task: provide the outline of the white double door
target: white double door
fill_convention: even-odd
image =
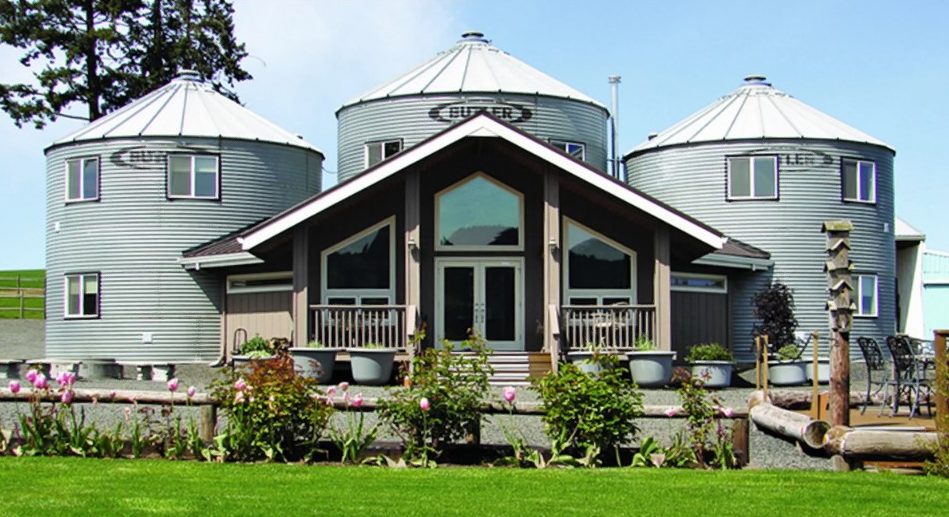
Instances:
[[[436,258],[436,338],[444,338],[457,343],[467,338],[472,331],[483,337],[489,347],[495,350],[523,350],[523,258],[459,258]]]

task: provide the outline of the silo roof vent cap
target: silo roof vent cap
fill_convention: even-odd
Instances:
[[[200,82],[201,80],[200,74],[196,70],[186,69],[181,69],[175,77],[176,80],[189,81],[195,81]]]
[[[771,83],[766,82],[766,76],[762,75],[749,75],[744,78],[744,82],[748,85],[758,85],[771,86]]]
[[[467,31],[462,33],[460,42],[474,42],[489,43],[489,41],[485,38],[483,33],[479,31]]]

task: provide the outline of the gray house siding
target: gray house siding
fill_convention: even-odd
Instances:
[[[260,142],[236,140],[183,138],[138,140],[120,139],[78,143],[55,147],[47,150],[47,355],[51,357],[82,358],[102,357],[131,360],[205,361],[217,357],[220,339],[220,309],[223,285],[216,272],[186,271],[176,262],[184,250],[216,238],[271,215],[319,191],[322,156],[301,148]],[[166,159],[169,152],[211,153],[220,156],[220,200],[168,200],[166,193]],[[100,317],[88,320],[64,319],[64,274],[97,271],[100,275]],[[100,201],[65,204],[64,200],[64,171],[67,158],[98,156],[100,160]],[[151,343],[144,343],[143,333],[151,333]]]
[[[825,344],[829,333],[828,317],[825,310],[826,282],[823,266],[825,255],[825,236],[820,232],[822,222],[829,219],[850,219],[854,225],[851,256],[856,272],[878,274],[878,317],[855,317],[853,335],[882,339],[896,330],[894,214],[893,152],[878,146],[854,143],[811,140],[805,141],[758,140],[697,144],[657,149],[625,157],[630,184],[735,238],[770,252],[775,265],[771,273],[741,273],[730,278],[729,292],[732,306],[732,346],[739,357],[750,353],[754,321],[751,311],[751,297],[768,283],[770,275],[792,287],[801,331],[821,331]],[[749,154],[777,155],[779,159],[779,200],[726,201],[726,157]],[[841,201],[841,159],[862,159],[876,162],[876,204],[866,204]]]
[[[532,113],[530,120],[514,125],[546,141],[551,138],[585,144],[587,162],[603,171],[607,161],[606,136],[607,113],[603,108],[584,102],[536,95],[463,93],[456,95],[433,95],[400,97],[366,102],[345,107],[338,112],[338,133],[339,179],[342,181],[365,169],[365,144],[372,141],[402,139],[404,150],[449,127],[448,123],[434,120],[429,116],[430,110],[446,103],[484,99],[515,104],[528,107]]]

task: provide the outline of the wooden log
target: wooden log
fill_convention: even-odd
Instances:
[[[824,436],[831,427],[827,422],[811,419],[807,416],[780,408],[766,402],[759,402],[750,409],[751,419],[759,428],[787,438],[793,439],[802,443],[813,449],[820,449],[824,442]]]
[[[827,432],[824,450],[833,455],[838,455],[846,459],[848,463],[860,462],[868,460],[911,461],[922,461],[932,458],[932,452],[937,440],[937,433],[931,432],[914,432],[867,430],[857,430],[843,426],[836,426]]]
[[[803,391],[770,391],[769,398],[774,405],[785,409],[809,409],[812,402],[812,393]],[[849,403],[851,408],[860,407],[866,398],[866,394],[861,392],[851,392],[849,398]],[[882,401],[882,393],[871,397],[871,403],[875,404]]]
[[[199,434],[201,439],[206,443],[211,443],[214,439],[216,430],[217,418],[217,407],[211,404],[200,406],[199,421]]]
[[[750,441],[748,419],[736,419],[732,427],[732,449],[735,455],[736,462],[738,467],[744,467],[750,462]]]
[[[116,390],[88,388],[75,388],[74,391],[73,402],[78,403],[163,404],[188,405],[189,399],[185,393],[173,393],[166,391]],[[34,395],[32,387],[24,386],[18,394],[14,394],[7,388],[0,388],[0,401],[27,401]],[[190,405],[203,405],[216,403],[207,393],[196,393],[190,400]],[[61,393],[55,390],[50,390],[46,395],[41,397],[43,401],[52,402],[60,400]]]
[[[935,401],[936,421],[936,427],[938,431],[945,433],[949,433],[949,394],[945,390],[949,390],[949,386],[941,383],[948,381],[949,374],[947,360],[947,336],[949,336],[949,330],[934,330],[934,359],[936,367],[935,371],[936,389]]]

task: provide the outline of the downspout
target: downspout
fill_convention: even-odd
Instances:
[[[621,172],[621,166],[618,156],[617,151],[619,108],[618,93],[619,85],[622,76],[614,75],[607,78],[611,89],[611,115],[610,119],[611,137],[611,154],[610,158],[611,166],[611,170],[613,177],[624,182]]]

